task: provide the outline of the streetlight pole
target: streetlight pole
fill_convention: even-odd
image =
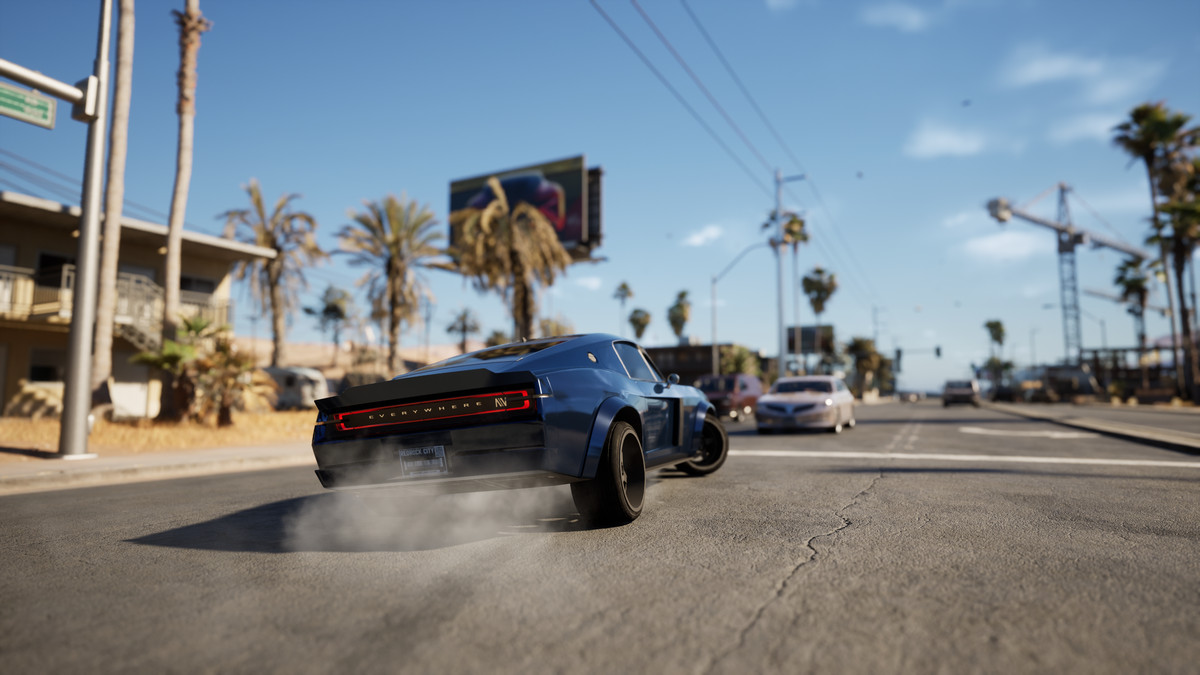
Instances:
[[[712,277],[711,284],[711,304],[712,308],[711,315],[711,358],[713,375],[719,375],[719,352],[717,342],[717,282],[726,274],[748,253],[756,248],[769,245],[769,242],[759,242],[749,246],[742,251],[720,272]]]

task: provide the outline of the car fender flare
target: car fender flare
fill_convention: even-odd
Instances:
[[[593,422],[580,478],[587,479],[595,478],[610,428],[617,421],[626,421],[632,425],[640,438],[642,433],[642,419],[636,408],[627,400],[617,395],[603,401],[597,409]]]

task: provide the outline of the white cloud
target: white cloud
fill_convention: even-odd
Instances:
[[[683,241],[683,245],[691,247],[695,247],[704,246],[718,239],[722,234],[722,228],[716,225],[708,225],[687,236]]]
[[[949,229],[955,229],[967,227],[972,227],[988,225],[994,223],[987,213],[984,207],[981,206],[976,209],[961,211],[945,218],[941,223],[944,228]]]
[[[925,30],[931,22],[931,15],[925,11],[911,5],[897,2],[867,6],[862,9],[859,14],[859,19],[869,25],[880,27],[894,28],[903,32],[915,33]]]
[[[904,153],[910,157],[925,159],[946,156],[969,156],[979,154],[987,148],[988,142],[985,136],[980,132],[955,128],[935,122],[925,121],[920,124],[904,146]]]
[[[1043,234],[1022,230],[1006,229],[995,233],[976,237],[965,242],[962,246],[963,252],[972,259],[982,262],[997,263],[1005,263],[1021,261],[1035,256],[1055,252],[1053,241]]]
[[[574,280],[575,284],[591,291],[595,291],[600,289],[603,283],[601,278],[596,276],[590,276],[586,277],[582,277]]]
[[[1052,126],[1047,134],[1047,138],[1053,143],[1061,145],[1083,140],[1089,140],[1107,142],[1113,138],[1113,127],[1120,123],[1122,116],[1102,113],[1088,113],[1061,120]]]
[[[1151,89],[1162,76],[1165,69],[1165,63],[1133,58],[1115,59],[1053,52],[1040,45],[1025,45],[1016,48],[1002,66],[999,75],[1001,85],[1017,88],[1053,83],[1075,83],[1087,104],[1105,104],[1128,101]]]

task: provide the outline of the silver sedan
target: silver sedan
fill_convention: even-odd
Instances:
[[[835,433],[839,433],[845,428],[853,428],[856,423],[854,412],[854,397],[842,380],[833,376],[814,375],[781,378],[771,387],[770,391],[759,399],[755,413],[758,433],[769,433],[776,430],[826,428]]]

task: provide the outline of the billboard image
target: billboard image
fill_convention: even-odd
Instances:
[[[553,226],[562,245],[575,260],[590,259],[590,252],[600,243],[600,168],[586,169],[585,158],[581,155],[566,159],[484,174],[450,182],[450,213],[466,208],[483,208],[495,198],[486,180],[493,176],[498,179],[510,205],[525,202],[539,210]],[[450,243],[454,244],[455,232],[451,228]]]

